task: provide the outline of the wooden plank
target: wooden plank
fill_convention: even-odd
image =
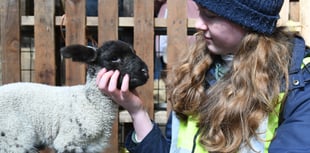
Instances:
[[[105,41],[110,40],[114,40],[118,39],[118,1],[104,0],[99,0],[98,3],[98,27],[98,44],[102,44]]]
[[[85,4],[86,4],[85,0],[66,0],[66,6],[65,10],[66,14],[66,45],[77,44],[85,44],[86,42],[86,38],[85,34],[86,32],[85,28],[86,18],[85,19],[86,9]],[[68,85],[74,85],[78,84],[85,83],[86,68],[85,64],[74,62],[72,62],[70,58],[65,61],[66,63],[66,80],[65,84]]]
[[[5,22],[2,22],[5,12],[4,14],[4,4],[6,3],[1,3],[0,6],[0,85],[2,85],[2,73],[3,75],[2,68],[2,56],[4,48],[4,42],[2,38],[4,35],[2,31],[5,31],[1,29],[4,29],[3,24],[1,24]]]
[[[148,112],[151,118],[154,118],[154,111],[153,90],[154,86],[153,82],[154,58],[154,1],[146,0],[134,0],[134,47],[136,51],[138,56],[140,56],[146,63],[148,65],[150,77],[148,82],[143,86],[138,88],[138,92],[141,97],[145,103]]]
[[[35,41],[34,46],[35,44],[35,82],[47,84],[52,85],[56,85],[56,76],[55,41],[55,31],[54,24],[55,6],[55,1],[45,0],[35,0],[34,2],[35,6],[34,10],[35,20],[34,35]]]
[[[307,13],[310,7],[310,1],[308,0],[302,0],[298,1],[300,2],[300,21],[302,26],[301,30],[301,34],[305,39],[307,45],[309,46],[310,44],[310,17],[309,13]]]
[[[167,30],[168,37],[167,56],[169,62],[167,63],[172,63],[177,60],[178,56],[176,56],[188,50],[187,31],[187,4],[185,0],[171,0],[167,1],[168,5]]]
[[[300,16],[299,18],[300,12],[300,10],[299,1],[291,1],[290,4],[289,16],[290,20],[297,22],[301,21],[300,20]]]
[[[281,9],[280,14],[280,18],[277,24],[279,25],[277,26],[282,26],[286,24],[288,22],[289,18],[289,13],[290,1],[288,0],[284,0],[284,3]]]
[[[1,7],[0,20],[0,32],[1,36],[0,37],[1,71],[1,76],[2,84],[10,83],[13,82],[17,82],[21,80],[21,76],[20,69],[21,71],[20,60],[20,11],[19,9],[20,5],[20,1],[18,0],[1,0],[0,7]]]
[[[134,27],[134,18],[132,17],[119,17],[118,22],[118,27]],[[32,16],[22,16],[21,21],[22,19],[22,26],[34,26],[34,17]],[[163,28],[167,27],[166,20],[167,19],[161,18],[155,18],[154,28]],[[98,17],[92,17],[88,16],[86,20],[87,20],[86,26],[93,27],[99,26],[98,25]],[[195,24],[196,20],[197,19],[189,18],[187,22],[187,27],[190,28],[195,28]],[[60,26],[61,22],[61,16],[56,16],[55,19],[55,24],[56,26]]]
[[[99,0],[98,3],[98,44],[99,46],[104,42],[108,40],[114,40],[118,39],[118,1],[104,0]],[[110,146],[104,150],[104,153],[114,153],[119,152],[118,135],[119,123],[118,116],[118,112],[117,115],[113,125],[111,138],[110,139]]]
[[[167,50],[167,61],[168,59],[167,68],[168,70],[170,69],[172,64],[173,64],[177,61],[179,57],[177,56],[188,50],[187,31],[187,4],[186,0],[170,0],[168,1],[167,2],[168,7],[167,26],[167,33],[168,37]],[[171,109],[171,105],[169,101],[167,107],[167,112],[170,113]],[[169,76],[169,71],[167,72]]]
[[[166,110],[159,110],[154,112],[154,121],[155,123],[163,125],[167,123],[168,119],[167,112]],[[127,110],[123,110],[119,112],[119,122],[122,123],[132,123],[132,119],[129,114]]]

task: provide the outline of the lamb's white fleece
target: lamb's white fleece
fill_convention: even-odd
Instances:
[[[76,153],[85,152],[89,153],[102,152],[108,143],[109,138],[111,134],[111,130],[117,110],[117,105],[109,98],[103,95],[99,90],[95,84],[95,79],[88,76],[86,85],[80,85],[68,87],[63,86],[59,87],[45,85],[33,83],[15,83],[2,86],[0,90],[0,141],[0,153],[4,153],[8,152],[13,153],[36,152],[36,148],[33,148],[33,144],[45,144],[49,146],[53,146],[58,152],[70,151],[74,150]]]

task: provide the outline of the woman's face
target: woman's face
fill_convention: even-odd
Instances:
[[[196,27],[198,30],[202,30],[204,33],[205,38],[207,42],[207,46],[210,52],[219,55],[231,54],[235,54],[240,44],[242,39],[246,33],[246,30],[239,25],[232,22],[211,12],[205,8],[201,7],[199,7],[200,15],[196,23]]]

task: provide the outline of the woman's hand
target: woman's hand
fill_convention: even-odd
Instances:
[[[145,136],[152,130],[153,126],[153,125],[148,114],[143,107],[143,103],[135,89],[131,91],[129,89],[129,77],[126,73],[122,81],[121,89],[117,89],[117,81],[120,73],[118,70],[112,71],[107,71],[105,68],[100,71],[99,72],[96,79],[96,83],[99,89],[105,94],[110,97],[117,103],[127,110],[131,116],[131,117],[133,121],[133,125],[136,133],[136,137],[138,141],[144,139]]]
[[[105,68],[100,71],[99,72],[97,76],[96,81],[98,88],[105,94],[113,99],[113,100],[124,108],[132,115],[143,109],[143,103],[135,89],[131,91],[129,89],[129,76],[126,74],[123,79],[121,89],[117,89],[117,81],[120,73],[118,70],[112,71],[107,71]]]

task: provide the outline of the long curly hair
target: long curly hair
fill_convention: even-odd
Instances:
[[[287,31],[283,28],[277,28],[275,32],[270,36],[249,32],[243,39],[240,47],[234,57],[230,70],[219,80],[214,85],[205,90],[205,75],[211,66],[214,60],[214,56],[207,50],[202,32],[196,33],[196,43],[191,47],[189,51],[177,65],[173,66],[170,73],[168,73],[168,79],[167,83],[169,100],[172,104],[173,109],[181,119],[185,119],[190,115],[196,115],[200,118],[198,124],[200,131],[200,143],[210,152],[223,152],[228,153],[237,152],[242,144],[244,143],[250,146],[250,137],[258,137],[256,130],[262,121],[269,113],[273,112],[276,105],[280,102],[282,103],[285,99],[279,102],[280,89],[284,79],[285,93],[288,93],[288,69],[291,58],[293,34]]]

